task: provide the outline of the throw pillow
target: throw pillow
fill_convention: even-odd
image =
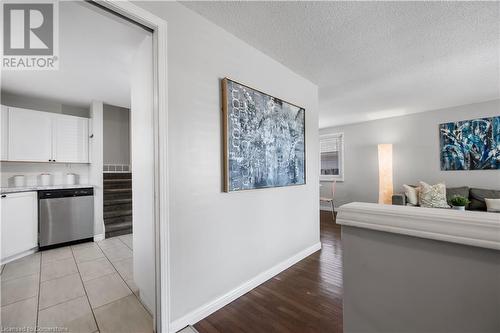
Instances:
[[[486,211],[487,209],[485,201],[485,198],[496,199],[500,199],[500,190],[481,189],[475,188],[470,188],[470,198],[471,202],[469,205],[469,210],[475,210]]]
[[[405,190],[405,194],[409,204],[416,206],[418,205],[419,188],[417,187],[415,187],[404,184],[403,186]]]
[[[434,184],[436,185],[430,185],[424,182],[420,181],[420,190],[419,203],[421,207],[438,208],[447,208],[451,207],[447,204],[446,195],[446,187],[444,183]]]
[[[483,200],[485,200],[488,212],[496,212],[500,213],[500,199],[492,199],[486,198]]]

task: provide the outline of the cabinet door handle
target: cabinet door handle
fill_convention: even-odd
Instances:
[[[5,195],[1,195],[1,198],[5,198],[8,197],[4,194]]]

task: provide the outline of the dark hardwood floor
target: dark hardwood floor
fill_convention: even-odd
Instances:
[[[322,250],[313,254],[224,307],[196,324],[195,328],[201,333],[230,333],[234,332],[257,333],[281,332],[300,333],[333,333],[342,332],[342,249],[340,241],[340,226],[333,223],[331,214],[322,211],[320,217]]]

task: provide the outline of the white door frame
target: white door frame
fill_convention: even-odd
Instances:
[[[168,139],[167,134],[168,114],[167,65],[167,25],[166,21],[135,5],[129,1],[93,0],[100,5],[114,12],[153,30],[153,65],[154,71],[153,75],[154,81],[153,103],[154,107],[154,165],[155,229],[155,265],[156,301],[154,319],[157,332],[170,333],[170,311],[169,246],[169,202],[168,179]]]

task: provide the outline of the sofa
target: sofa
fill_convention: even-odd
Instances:
[[[465,187],[446,188],[446,195],[448,203],[451,207],[450,201],[455,195],[459,195],[468,198],[470,202],[466,207],[466,210],[477,211],[485,211],[487,210],[484,198],[496,199],[500,199],[500,190],[496,190],[475,188],[471,188],[464,186]],[[405,193],[395,194],[392,197],[392,205],[407,205],[407,199]]]

